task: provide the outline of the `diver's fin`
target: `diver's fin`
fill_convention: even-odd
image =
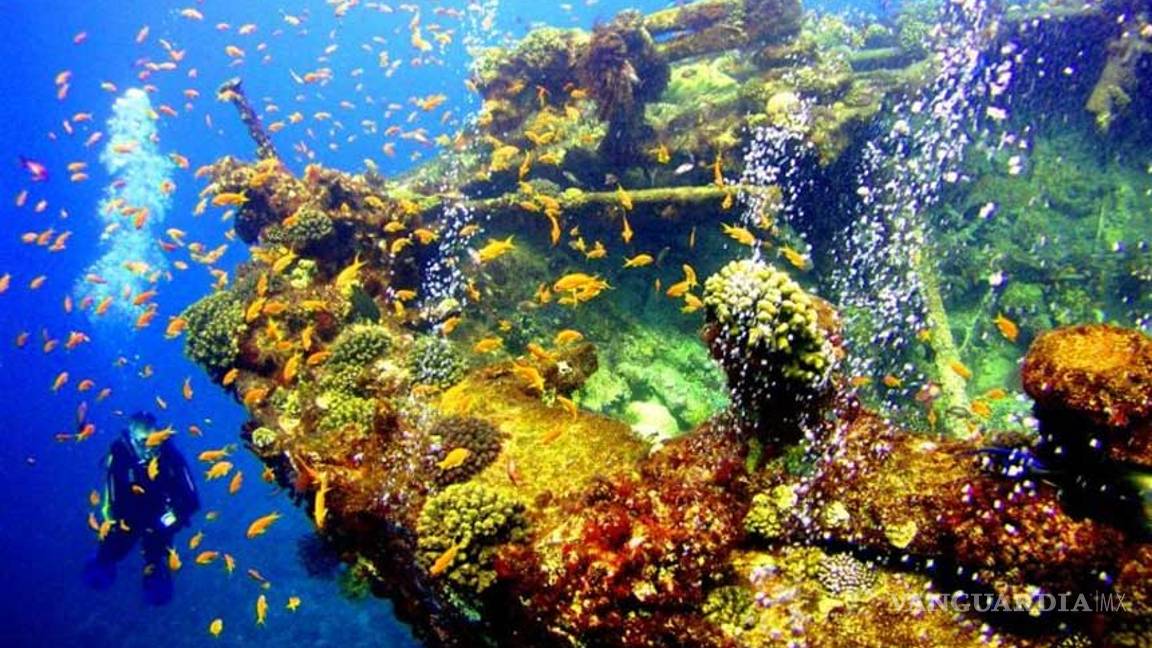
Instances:
[[[143,593],[145,602],[150,605],[160,606],[168,604],[173,596],[173,580],[169,569],[157,568],[145,574],[143,581]]]
[[[108,588],[114,583],[117,571],[117,567],[115,562],[102,561],[94,556],[85,563],[83,571],[83,579],[86,585],[95,590],[103,590]]]

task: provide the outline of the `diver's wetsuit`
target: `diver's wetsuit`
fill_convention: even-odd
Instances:
[[[126,432],[112,444],[108,455],[104,518],[114,522],[108,535],[100,545],[96,556],[86,567],[86,579],[96,588],[109,586],[114,578],[116,563],[127,555],[139,539],[145,560],[145,596],[150,603],[162,604],[170,600],[172,591],[170,570],[166,560],[175,533],[189,524],[192,514],[199,509],[199,501],[191,473],[184,458],[170,441],[161,444],[156,450],[158,472],[154,480],[147,475],[150,458],[138,455]],[[169,510],[175,519],[167,526],[162,519]]]

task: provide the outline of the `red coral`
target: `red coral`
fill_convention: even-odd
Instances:
[[[556,561],[544,558],[534,550],[517,546],[502,552],[496,564],[497,573],[530,598],[532,609],[566,631],[597,645],[718,645],[721,637],[696,612],[708,586],[720,579],[727,555],[741,535],[741,521],[746,509],[746,486],[741,465],[741,447],[731,435],[717,430],[703,429],[668,446],[644,465],[640,478],[624,477],[601,481],[590,487],[572,514],[573,539],[560,546]]]
[[[944,524],[954,544],[954,558],[957,563],[981,570],[987,581],[997,581],[1006,586],[1037,585],[1051,591],[1089,592],[1101,588],[1101,573],[1112,575],[1125,541],[1124,533],[1115,528],[1092,519],[1075,519],[1066,512],[1054,488],[1041,483],[1032,491],[1017,487],[1011,482],[982,478],[974,480],[967,490],[966,506],[946,512]]]

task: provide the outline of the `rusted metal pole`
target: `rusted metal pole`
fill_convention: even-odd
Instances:
[[[231,102],[239,112],[241,120],[248,129],[249,134],[256,144],[258,156],[262,159],[280,159],[269,134],[263,127],[259,117],[245,95],[241,86],[241,80],[238,76],[226,81],[219,87],[217,96],[219,100]]]

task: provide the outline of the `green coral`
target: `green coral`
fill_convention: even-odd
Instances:
[[[317,385],[321,392],[330,392],[348,395],[359,395],[363,371],[362,365],[348,363],[346,364],[333,364],[328,369],[317,381]]]
[[[737,80],[725,72],[724,68],[732,64],[727,56],[715,60],[690,62],[677,67],[672,75],[668,87],[659,100],[663,103],[678,107],[692,104],[705,98],[718,103],[721,96],[734,96],[740,85]]]
[[[323,432],[329,432],[341,430],[351,427],[357,432],[365,432],[371,429],[374,421],[375,411],[375,402],[371,399],[334,392],[326,395],[320,399],[325,406],[318,422],[318,428]]]
[[[722,586],[709,593],[701,608],[706,619],[731,635],[737,634],[741,631],[750,629],[755,626],[756,620],[755,600],[752,592],[742,586]]]
[[[561,93],[565,84],[573,80],[573,67],[575,63],[576,51],[574,47],[578,37],[578,32],[551,27],[530,30],[513,49],[490,48],[481,52],[473,66],[473,74],[481,88],[485,89],[498,83],[510,83],[516,80],[530,80],[546,88],[555,96]]]
[[[252,431],[251,436],[251,441],[254,448],[259,451],[270,448],[275,442],[278,436],[276,432],[270,428],[261,426]]]
[[[341,573],[339,580],[340,591],[347,598],[351,600],[364,600],[371,594],[373,583],[377,579],[375,568],[370,561],[361,556],[357,556],[357,561]]]
[[[900,14],[896,20],[897,39],[902,50],[916,56],[922,56],[926,54],[933,41],[933,32],[938,19],[938,3],[933,0],[915,0],[902,5]]]
[[[288,282],[291,287],[298,290],[302,290],[311,285],[316,274],[317,268],[316,262],[310,259],[298,259],[294,263],[292,268],[288,275]]]
[[[295,214],[296,218],[292,224],[285,227],[285,236],[288,243],[297,250],[303,250],[314,249],[327,243],[335,234],[335,226],[331,218],[323,211],[311,206],[303,206]]]
[[[386,353],[391,348],[392,338],[388,331],[382,326],[370,324],[358,324],[345,328],[332,344],[329,365],[351,365],[359,367],[367,366]]]
[[[494,582],[496,577],[492,564],[498,547],[502,544],[520,539],[526,531],[523,505],[495,489],[474,483],[463,483],[450,486],[427,501],[417,521],[417,559],[421,567],[431,572],[434,567],[441,568],[435,576],[445,580],[461,592],[482,592]]]
[[[222,374],[234,364],[239,354],[240,335],[245,330],[243,301],[229,291],[219,291],[203,298],[191,305],[182,315],[186,322],[185,354],[211,374]]]
[[[299,418],[302,413],[299,395],[298,391],[290,389],[277,389],[269,398],[269,403],[273,411],[277,412],[281,417]]]
[[[769,491],[758,493],[754,496],[744,522],[745,529],[749,534],[765,540],[778,540],[785,531],[784,522],[784,517],[790,509],[796,505],[797,499],[794,488],[787,485],[780,485]]]
[[[676,418],[681,429],[691,429],[727,406],[727,393],[723,375],[715,364],[710,362],[707,349],[700,345],[695,335],[664,327],[629,326],[625,334],[617,334],[621,329],[612,327],[629,325],[614,322],[608,326],[588,324],[584,327],[601,342],[598,347],[599,368],[579,391],[579,401],[582,407],[616,417],[623,417],[632,401],[657,401]]]
[[[411,350],[409,366],[414,382],[442,387],[447,387],[459,381],[463,375],[465,366],[463,357],[451,342],[441,337],[428,335],[419,337]]]
[[[832,348],[818,322],[818,312],[815,300],[785,273],[766,263],[750,260],[741,260],[729,263],[706,281],[704,299],[710,321],[719,324],[720,342],[738,356],[737,361],[746,363],[751,357],[745,353],[735,353],[735,349],[745,350],[764,363],[764,367],[775,367],[784,379],[812,386],[824,383],[834,365],[835,360]]]

